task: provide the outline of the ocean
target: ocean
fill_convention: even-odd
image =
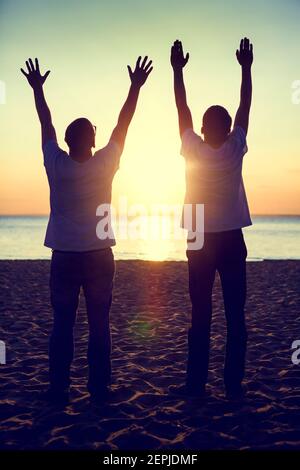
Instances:
[[[300,216],[252,216],[253,226],[244,229],[244,235],[248,250],[248,261],[268,259],[300,259]],[[48,218],[44,216],[0,216],[0,259],[51,259],[51,250],[43,246],[45,232]],[[114,248],[115,259],[166,260],[172,260],[177,261],[186,259],[185,250],[185,239],[158,239],[156,235],[145,240],[127,240],[117,239],[117,244]]]

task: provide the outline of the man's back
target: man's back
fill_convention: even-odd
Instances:
[[[204,204],[204,231],[209,232],[216,232],[235,229],[251,225],[251,221],[242,176],[243,155],[247,152],[246,135],[242,128],[236,127],[229,135],[225,142],[219,148],[213,148],[191,129],[186,130],[183,135],[181,153],[185,157],[186,165],[186,191],[185,204]]]
[[[97,208],[102,204],[110,205],[112,182],[114,175],[118,168],[121,151],[118,145],[111,140],[107,146],[97,152],[87,161],[80,163],[74,160],[53,141],[49,141],[44,147],[44,161],[50,188],[50,198],[51,212],[45,240],[45,245],[53,249],[64,251],[89,251],[104,248],[115,245],[114,237],[109,237],[103,241],[96,236],[96,227],[99,219],[96,214]],[[111,226],[108,233],[112,233]]]

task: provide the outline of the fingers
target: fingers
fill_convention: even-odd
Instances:
[[[174,43],[171,49],[171,56],[175,57],[177,53],[177,45],[174,44],[176,43]]]
[[[249,49],[249,43],[250,43],[249,39],[245,37],[244,40],[244,50],[248,51]]]
[[[146,76],[148,77],[152,71],[153,70],[153,66],[151,66],[146,72]]]
[[[181,41],[177,39],[174,43],[172,49],[173,54],[175,54],[175,53],[183,57],[185,61],[185,63],[187,63],[189,59],[189,53],[186,54],[185,58],[184,58],[182,42]]]
[[[29,74],[35,71],[34,65],[32,59],[30,58],[24,63],[26,63],[27,69]]]
[[[31,58],[29,58],[29,61],[32,71],[36,70],[34,68],[34,66],[33,62]]]
[[[250,42],[249,38],[245,37],[240,41],[240,51],[244,51],[242,50],[249,51],[249,49],[252,53],[253,49],[253,45]]]
[[[142,70],[140,71],[148,72],[152,64],[152,60],[149,60],[148,62],[148,56],[145,56],[142,61],[142,57],[140,56],[139,56],[136,63],[135,70],[135,71]],[[128,70],[130,75],[131,74],[133,73],[130,67],[128,65]]]
[[[28,75],[23,69],[22,67],[21,69],[20,69],[23,74],[27,79]]]
[[[236,52],[236,56],[238,61],[241,66],[249,66],[251,67],[253,59],[253,46],[249,39],[250,38],[244,37],[240,42],[240,47]]]
[[[32,71],[30,65],[28,61],[25,62],[26,64],[29,75]]]
[[[35,72],[37,72],[38,76],[43,79],[42,82],[43,83],[47,78],[50,73],[50,70],[46,71],[44,75],[41,75],[40,72],[39,63],[37,58],[35,58],[35,66],[32,59],[30,57],[26,62],[27,72],[25,72],[23,68],[21,68],[21,72],[27,77]]]
[[[131,78],[133,74],[131,67],[128,65],[127,66],[128,71],[130,78]]]
[[[141,67],[143,70],[145,67],[145,65],[148,59],[148,56],[145,56],[142,62]]]
[[[148,56],[145,56],[141,63],[140,64],[138,68],[141,70],[146,71],[148,70],[152,63],[152,60],[149,60],[148,62]]]
[[[40,72],[38,59],[36,57],[35,59],[35,66],[37,71]]]
[[[174,43],[173,48],[174,46],[174,49],[178,52],[182,52],[183,48],[182,46],[182,42],[177,39]]]
[[[152,64],[152,60],[151,60],[145,65],[144,70],[146,73],[148,71]]]
[[[136,62],[136,67],[135,68],[136,70],[140,68],[140,66],[141,56],[139,56]]]
[[[46,71],[46,72],[43,77],[44,81],[45,81],[50,73],[50,70]]]

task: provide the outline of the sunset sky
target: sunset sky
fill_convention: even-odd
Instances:
[[[253,41],[255,57],[253,69],[253,101],[248,138],[249,151],[245,158],[244,176],[251,212],[255,214],[300,214],[300,106],[292,103],[292,82],[300,79],[300,2],[296,0],[271,0],[244,2],[233,0],[185,0],[144,0],[76,1],[0,0],[0,79],[6,83],[6,104],[0,104],[0,141],[1,161],[0,184],[0,214],[47,214],[49,209],[49,191],[43,166],[40,145],[40,129],[34,106],[32,91],[19,70],[28,57],[39,57],[42,70],[50,69],[51,73],[45,86],[45,92],[52,114],[60,145],[66,148],[63,138],[66,125],[76,117],[87,116],[97,127],[97,148],[105,145],[115,124],[129,86],[126,64],[133,64],[138,55],[149,55],[154,61],[154,70],[141,93],[137,111],[129,131],[120,169],[114,181],[114,202],[120,196],[127,196],[131,203],[182,203],[184,191],[184,163],[179,153],[180,143],[172,85],[172,72],[169,62],[169,50],[172,43],[177,38],[182,40],[186,51],[190,51],[190,61],[185,71],[188,100],[193,114],[195,130],[200,132],[202,114],[210,104],[223,104],[234,117],[239,102],[240,70],[235,58],[235,51],[242,36],[246,35]]]

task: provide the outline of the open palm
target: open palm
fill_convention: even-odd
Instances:
[[[187,63],[189,59],[189,53],[187,53],[184,57],[183,49],[181,41],[177,40],[176,40],[173,45],[171,49],[171,64],[174,70],[175,69],[180,69],[184,68]]]
[[[249,39],[245,37],[244,39],[241,39],[240,44],[240,48],[236,52],[236,56],[238,61],[241,66],[244,66],[251,67],[253,60],[253,47],[252,43],[250,43]]]
[[[137,60],[135,67],[133,71],[129,65],[127,66],[130,78],[132,84],[138,87],[139,87],[143,86],[147,79],[149,75],[153,69],[151,60],[148,61],[148,56],[144,57],[143,61],[141,62],[142,59],[140,55]]]
[[[43,76],[41,73],[39,67],[39,63],[37,57],[35,60],[35,67],[32,60],[32,59],[29,58],[26,62],[27,70],[29,72],[25,72],[23,68],[21,68],[21,72],[24,74],[32,88],[35,88],[43,85],[47,78],[50,73],[49,69]]]

